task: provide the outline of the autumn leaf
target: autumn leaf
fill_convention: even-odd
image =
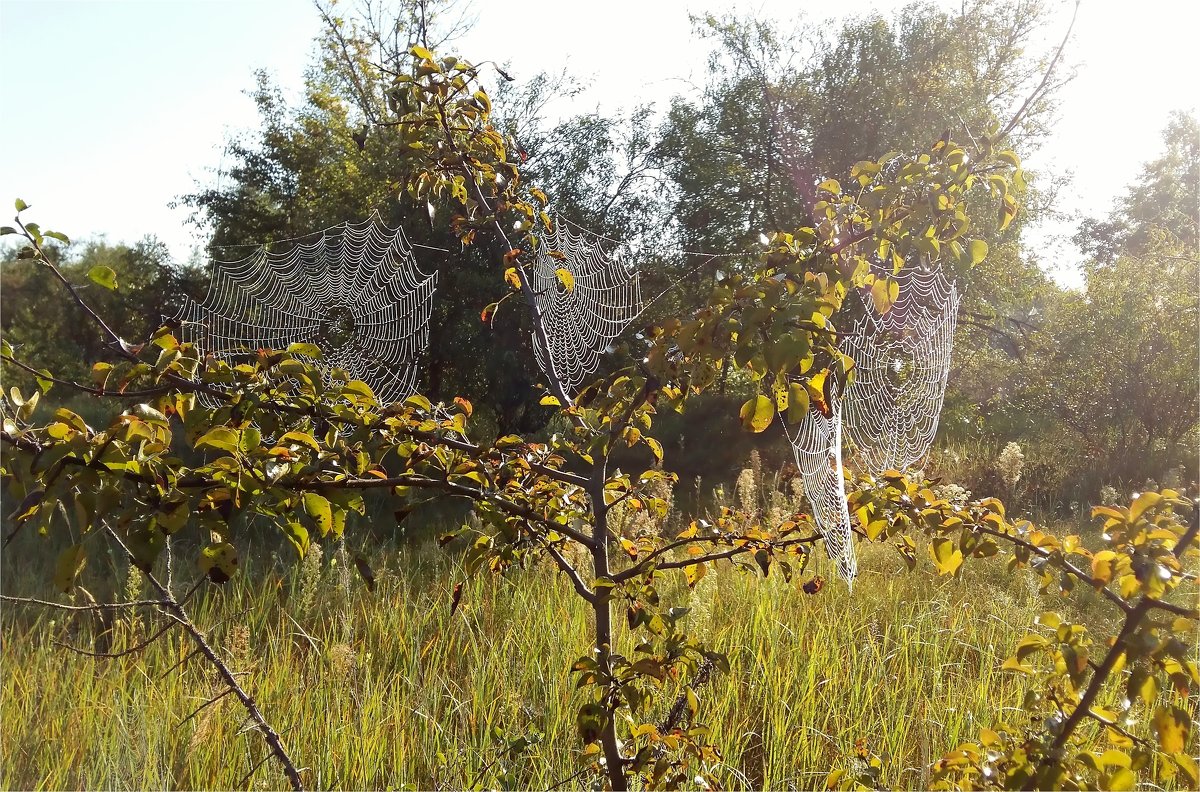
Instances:
[[[567,292],[572,292],[575,287],[575,279],[573,275],[568,269],[559,267],[556,271],[555,274],[558,280]]]
[[[773,421],[775,410],[773,401],[765,396],[758,395],[745,402],[740,411],[741,422],[744,429],[756,433],[764,431]]]

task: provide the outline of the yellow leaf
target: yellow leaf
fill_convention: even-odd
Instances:
[[[1108,775],[1107,785],[1102,783],[1102,787],[1115,792],[1124,792],[1135,789],[1137,785],[1137,776],[1133,771],[1127,768],[1120,768]]]
[[[567,292],[573,292],[575,285],[575,279],[573,275],[568,269],[559,267],[555,273],[557,278]]]
[[[953,541],[944,537],[938,537],[933,540],[930,546],[930,553],[940,574],[949,575],[955,574],[961,566],[963,559],[962,552],[958,549]]]
[[[898,282],[883,278],[874,280],[871,289],[871,295],[875,310],[880,314],[886,314],[891,308],[898,296],[899,291]]]
[[[772,400],[762,395],[758,395],[745,402],[739,413],[743,428],[754,433],[759,433],[765,430],[773,421],[775,410]]]
[[[1163,706],[1158,709],[1153,720],[1153,726],[1163,752],[1171,754],[1181,753],[1185,751],[1190,730],[1190,718],[1187,712],[1176,706]]]
[[[1190,783],[1190,788],[1196,789],[1200,785],[1200,769],[1198,769],[1196,760],[1190,756],[1185,752],[1174,753],[1172,757],[1180,770],[1187,776]]]
[[[520,290],[522,283],[521,278],[516,267],[509,267],[504,274],[504,279],[515,289]]]
[[[693,564],[689,565],[684,568],[685,578],[689,588],[693,587],[702,579],[707,575],[707,565],[702,563],[700,564]]]
[[[1136,498],[1130,508],[1129,521],[1131,523],[1135,521],[1148,509],[1158,504],[1162,499],[1161,493],[1152,491],[1142,493]]]
[[[1103,550],[1095,554],[1092,560],[1092,574],[1094,579],[1102,585],[1106,585],[1111,581],[1114,571],[1113,565],[1116,558],[1115,552],[1111,550]]]

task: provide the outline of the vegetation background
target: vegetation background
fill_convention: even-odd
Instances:
[[[550,96],[573,90],[569,75],[542,75],[497,85],[495,106],[526,153],[526,180],[541,186],[564,217],[610,237],[648,239],[647,292],[654,295],[683,276],[647,319],[671,316],[702,300],[714,274],[677,250],[736,252],[768,229],[805,223],[798,162],[835,174],[889,150],[918,151],[944,129],[982,129],[1043,79],[1050,55],[1030,47],[1047,11],[1040,4],[984,0],[951,14],[918,3],[893,18],[865,16],[801,42],[765,20],[733,15],[696,19],[697,33],[713,54],[703,95],[676,98],[664,114],[643,108],[546,124],[540,114]],[[570,786],[576,701],[565,672],[586,637],[586,608],[546,585],[548,566],[469,582],[457,614],[449,606],[460,562],[433,547],[440,530],[463,520],[455,511],[401,515],[372,508],[345,540],[296,562],[286,541],[254,536],[246,564],[258,572],[202,597],[194,609],[307,760],[311,786],[449,788]],[[966,294],[941,429],[926,471],[959,498],[1000,496],[1014,514],[1089,537],[1089,510],[1162,485],[1196,495],[1200,365],[1200,123],[1181,113],[1112,214],[1082,222],[1076,238],[1088,255],[1080,288],[1066,288],[1044,274],[1021,236],[1024,222],[1054,208],[1055,174],[1031,174],[1016,223],[980,230],[992,252],[982,267],[961,274]],[[689,625],[731,655],[731,670],[703,690],[729,786],[811,788],[864,740],[883,759],[881,784],[923,789],[931,762],[1022,703],[1026,687],[999,665],[1038,613],[1063,605],[1038,591],[1036,578],[981,564],[962,577],[904,576],[896,555],[868,552],[854,593],[832,583],[809,597],[776,576],[755,582],[731,567],[677,593],[690,603]],[[149,630],[137,617],[110,622],[4,607],[6,663],[0,690],[0,787],[279,787],[273,766],[246,782],[264,749],[244,737],[234,703],[222,702],[188,718],[213,683],[198,664],[166,677],[187,651],[181,638],[110,663],[79,658],[57,647],[100,633],[109,649],[135,646]],[[387,84],[355,81],[336,37],[325,36],[301,103],[289,104],[264,74],[253,91],[262,122],[257,133],[229,142],[227,177],[180,198],[210,235],[215,258],[378,212],[419,243],[456,248],[446,217],[430,218],[392,183],[390,130],[364,127],[360,108],[384,104]],[[478,315],[502,290],[486,251],[471,248],[438,266],[439,298],[422,389],[433,400],[468,397],[487,433],[546,436],[563,428],[531,396],[538,380],[526,316],[508,310],[489,328]],[[754,387],[736,375],[661,426],[668,464],[681,480],[660,531],[666,536],[728,504],[782,510],[801,506],[783,437],[745,434],[732,416]],[[68,277],[82,283],[96,265],[113,269],[122,288],[88,295],[125,337],[147,337],[181,294],[204,296],[207,259],[178,262],[150,236],[134,245],[91,242],[53,249]],[[0,330],[21,355],[71,379],[89,381],[92,362],[115,356],[35,266],[3,249]],[[47,596],[54,573],[37,536],[20,536],[0,558],[5,592]],[[1018,153],[1034,151],[1053,131],[1056,98],[1052,84],[1013,136]],[[138,598],[145,581],[122,558],[93,558],[117,582],[97,596]],[[75,397],[66,405],[98,426],[112,418],[105,403]],[[33,387],[33,377],[5,366],[4,386]],[[358,557],[375,570],[373,592],[351,571]],[[507,750],[522,735],[540,735],[527,752]]]

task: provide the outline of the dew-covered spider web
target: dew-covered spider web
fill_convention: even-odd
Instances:
[[[360,224],[345,223],[289,243],[283,250],[257,246],[249,256],[236,261],[214,261],[207,295],[201,303],[184,297],[177,315],[183,340],[194,342],[200,351],[232,362],[245,359],[263,348],[281,350],[294,343],[316,344],[324,355],[318,362],[327,373],[335,367],[368,384],[382,405],[403,399],[415,392],[420,358],[427,345],[436,274],[425,274],[418,265],[411,245],[401,229],[391,229],[376,216]]]
[[[905,268],[896,276],[900,283],[899,297],[888,312],[880,316],[868,299],[861,316],[841,340],[841,350],[855,361],[854,376],[843,397],[844,430],[860,463],[876,476],[890,469],[905,471],[920,461],[928,451],[936,434],[948,377],[959,303],[958,289],[939,269]]]
[[[785,427],[785,431],[792,446],[806,496],[811,504],[814,519],[823,538],[828,556],[836,562],[839,573],[848,583],[852,583],[858,571],[845,492],[842,458],[842,434],[843,428],[841,398],[835,396],[830,399],[828,416],[813,406],[793,428]]]
[[[555,217],[551,231],[543,236],[532,265],[525,270],[534,296],[542,331],[533,335],[536,363],[546,375],[556,377],[569,392],[574,392],[586,377],[597,370],[601,355],[608,346],[643,309],[639,276],[630,246],[572,226],[562,218]]]
[[[831,397],[829,416],[812,408],[789,434],[803,485],[830,557],[836,560],[840,574],[851,582],[857,570],[843,476],[843,434],[851,442],[859,462],[876,476],[890,469],[905,471],[925,457],[935,437],[948,377],[960,298],[957,288],[940,270],[914,266],[903,269],[896,277],[900,284],[899,296],[888,312],[879,315],[871,300],[861,300],[862,314],[841,338],[840,350],[854,361],[853,377],[843,393]]]

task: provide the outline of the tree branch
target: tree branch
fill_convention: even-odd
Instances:
[[[271,751],[282,766],[286,776],[295,792],[303,792],[303,785],[298,771],[286,750],[279,735],[264,718],[254,699],[245,692],[237,681],[236,676],[222,660],[191,620],[181,602],[176,600],[167,588],[148,570],[143,570],[143,575],[164,600],[170,603],[167,607],[173,612],[174,617],[191,637],[201,652],[217,671],[220,677],[238,698],[256,727],[263,735]],[[119,536],[109,525],[104,524],[103,528],[107,534],[122,550],[131,561],[136,561],[132,553]]]

